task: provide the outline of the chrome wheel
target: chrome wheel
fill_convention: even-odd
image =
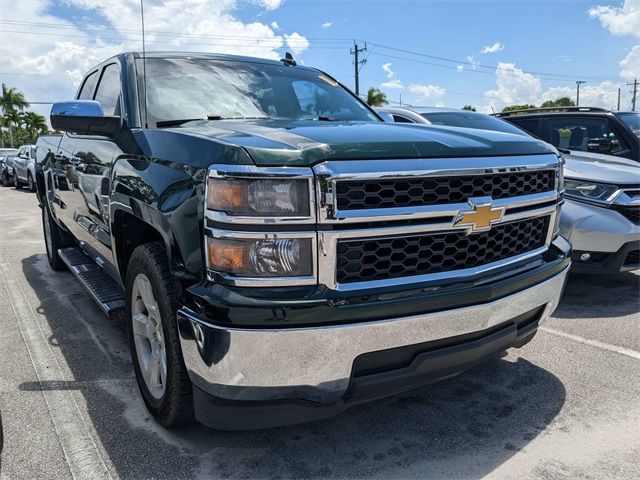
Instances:
[[[44,210],[44,219],[43,223],[45,240],[47,249],[47,253],[50,258],[53,256],[53,245],[51,228],[48,208],[45,205]]]
[[[162,398],[166,389],[167,371],[167,362],[162,323],[159,308],[153,293],[151,284],[147,276],[141,273],[136,276],[133,285],[131,303],[131,317],[135,348],[139,366],[146,386],[152,396],[157,399]]]

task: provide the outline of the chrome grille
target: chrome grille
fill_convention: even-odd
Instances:
[[[475,267],[515,256],[545,246],[549,224],[549,216],[528,218],[523,220],[501,224],[488,231],[469,235],[462,231],[399,236],[345,241],[339,241],[337,247],[337,283],[348,283],[437,273]]]
[[[463,202],[472,197],[491,196],[494,200],[552,191],[555,187],[556,170],[541,170],[528,172],[499,173],[471,176],[462,176],[354,181],[336,181],[336,201],[338,210],[351,210],[428,205],[440,205]]]

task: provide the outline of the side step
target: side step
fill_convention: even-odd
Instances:
[[[121,287],[98,266],[90,257],[83,253],[81,249],[77,247],[58,249],[58,253],[69,269],[89,292],[105,314],[112,318],[124,311],[125,303],[124,293]]]

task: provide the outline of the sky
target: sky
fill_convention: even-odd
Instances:
[[[366,62],[360,68],[361,93],[371,86],[384,90],[391,104],[461,107],[470,104],[485,112],[498,111],[508,104],[537,103],[563,96],[575,97],[577,80],[588,82],[581,86],[581,105],[616,108],[619,87],[621,91],[621,109],[631,109],[630,81],[640,76],[640,0],[324,0],[144,0],[147,50],[184,50],[240,54],[278,59],[289,50],[300,63],[322,69],[353,90],[354,86],[353,42],[367,49],[360,55]],[[36,112],[47,115],[51,105],[34,103],[72,99],[84,72],[115,53],[142,49],[140,0],[0,0],[0,81],[22,91]]]

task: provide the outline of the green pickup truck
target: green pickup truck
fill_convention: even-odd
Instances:
[[[36,180],[49,262],[54,269],[68,269],[82,282],[107,315],[124,317],[130,336],[133,368],[146,406],[159,423],[169,427],[193,420],[221,429],[252,429],[325,418],[356,404],[453,376],[481,361],[529,341],[558,304],[570,261],[570,246],[558,233],[558,215],[563,193],[562,161],[553,146],[524,135],[464,129],[388,124],[329,74],[297,64],[289,55],[280,61],[221,55],[185,53],[125,53],[108,59],[87,73],[74,100],[53,105],[51,126],[64,133],[57,144],[42,145],[44,159]]]

